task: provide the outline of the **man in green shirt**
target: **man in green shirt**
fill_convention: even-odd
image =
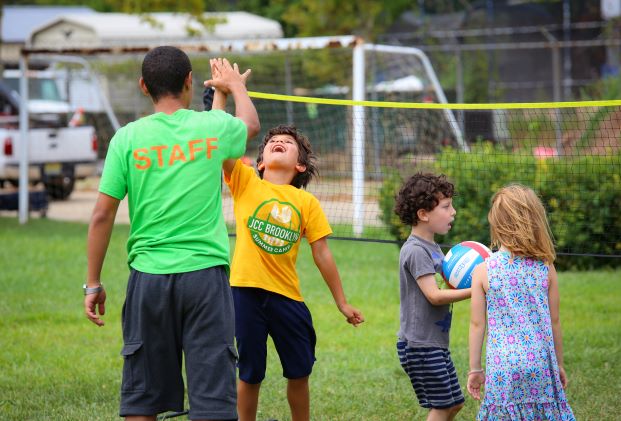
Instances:
[[[185,358],[191,419],[227,420],[237,418],[235,384],[234,312],[228,280],[229,243],[221,205],[221,174],[223,161],[240,157],[245,151],[247,140],[257,134],[260,128],[258,116],[244,86],[248,73],[242,74],[225,59],[212,59],[213,78],[205,83],[234,97],[236,118],[220,110],[201,112],[189,110],[192,94],[192,69],[188,56],[176,47],[153,48],[144,58],[139,83],[142,92],[153,100],[154,113],[122,127],[111,140],[88,233],[88,277],[84,287],[86,316],[98,326],[104,326],[106,293],[99,279],[119,203],[127,194],[130,214],[130,234],[127,245],[130,273],[123,313],[123,377],[121,389],[120,415],[130,420],[155,420],[158,413],[183,410],[184,388],[181,370],[183,354]]]

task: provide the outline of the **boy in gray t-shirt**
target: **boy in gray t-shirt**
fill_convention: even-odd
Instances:
[[[440,272],[444,254],[434,240],[436,234],[445,235],[450,229],[456,213],[452,205],[454,186],[443,176],[419,173],[406,180],[397,197],[395,211],[403,223],[412,226],[411,234],[400,250],[400,329],[398,335],[397,349],[400,362],[411,381],[421,406],[430,409],[428,419],[452,420],[463,406],[464,398],[448,348],[451,322],[451,312],[449,304],[470,298],[471,289],[440,289],[436,282],[435,274]]]

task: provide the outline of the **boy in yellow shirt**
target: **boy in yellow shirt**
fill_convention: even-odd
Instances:
[[[311,247],[313,258],[333,296],[338,308],[350,324],[356,326],[364,321],[362,313],[347,303],[337,268],[326,239],[333,232],[318,200],[310,193],[302,190],[317,172],[315,165],[316,158],[306,137],[293,126],[281,125],[269,130],[261,143],[257,160],[258,176],[252,167],[245,165],[238,159],[225,161],[223,167],[226,181],[233,195],[236,224],[236,243],[230,280],[233,291],[235,311],[235,333],[239,355],[238,410],[240,421],[255,420],[261,383],[265,376],[268,334],[272,337],[283,367],[283,375],[288,379],[287,394],[293,421],[310,420],[309,378],[315,359],[314,353],[316,340],[311,315],[303,300],[295,265],[301,238],[305,235]],[[216,91],[213,105],[214,109],[224,109],[226,98],[220,91]]]

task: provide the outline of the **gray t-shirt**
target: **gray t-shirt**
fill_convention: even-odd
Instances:
[[[400,253],[400,330],[398,334],[399,338],[408,342],[409,347],[439,347],[448,349],[449,343],[449,333],[452,316],[449,305],[434,306],[429,302],[420,288],[416,280],[422,276],[437,273],[441,273],[444,254],[439,246],[435,243],[429,242],[417,236],[411,235],[402,247]]]

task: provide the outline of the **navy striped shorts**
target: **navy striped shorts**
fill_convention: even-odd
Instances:
[[[455,368],[451,359],[449,350],[437,347],[427,347],[415,348],[409,347],[405,341],[399,340],[397,344],[397,352],[402,367],[410,379],[420,405],[424,408],[444,409],[459,405],[464,402],[464,397],[459,384]]]

